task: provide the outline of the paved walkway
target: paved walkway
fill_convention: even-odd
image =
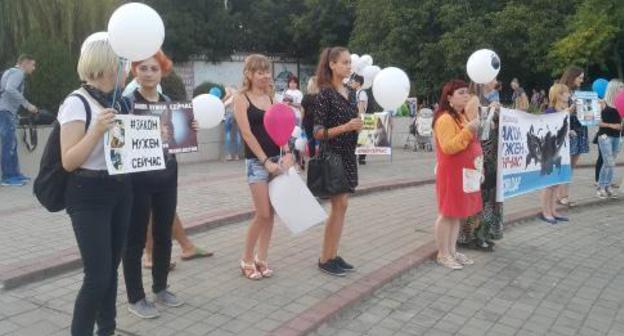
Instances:
[[[0,276],[21,268],[41,269],[54,260],[75,258],[77,253],[76,243],[69,219],[65,212],[50,213],[40,206],[32,194],[32,190],[30,186],[21,188],[9,187],[0,187],[0,241]],[[201,164],[183,165],[180,170],[178,210],[184,224],[207,221],[220,216],[252,210],[251,198],[244,177],[244,166],[242,162],[210,162]],[[370,158],[370,163],[361,169],[361,186],[364,187],[386,182],[432,178],[432,154],[398,151],[392,162],[387,158]]]
[[[343,312],[333,321],[321,327],[314,335],[342,335],[346,336],[369,335],[381,336],[386,335],[471,336],[475,335],[518,336],[624,335],[624,265],[621,261],[624,236],[624,208],[620,205],[586,209],[572,214],[573,222],[553,227],[536,221],[513,227],[495,253],[466,252],[476,260],[476,264],[461,271],[450,271],[431,262],[414,269],[387,285],[359,304]]]
[[[171,275],[171,289],[187,301],[187,305],[178,309],[163,310],[161,318],[150,321],[139,320],[127,313],[123,281],[119,288],[119,329],[130,335],[255,335],[267,333],[296,317],[310,307],[331,297],[336,293],[400,257],[404,256],[432,238],[431,228],[435,215],[435,200],[432,184],[365,195],[351,200],[341,253],[359,267],[358,271],[345,278],[334,278],[321,273],[315,267],[322,237],[322,227],[318,226],[298,236],[292,236],[281,224],[276,227],[270,258],[276,272],[274,279],[252,282],[242,278],[237,267],[247,222],[236,223],[194,235],[192,240],[217,252],[216,256],[208,259],[181,263]],[[13,290],[0,293],[0,335],[66,335],[73,304],[82,276],[77,270],[69,273]],[[392,166],[380,171],[378,179],[396,178],[405,174],[430,174],[431,168],[426,162],[398,157]],[[574,192],[578,200],[593,199],[592,177],[590,170],[582,170],[575,178]],[[538,204],[534,194],[508,201],[506,211],[513,212],[532,209]],[[388,164],[379,162],[363,168],[363,180],[374,181],[373,171]],[[214,194],[202,188],[198,177],[189,187],[212,199],[219,200]],[[205,204],[203,198],[187,194],[187,204]],[[190,171],[184,178],[190,180],[203,173]],[[248,201],[246,196],[232,202],[237,205]],[[233,180],[240,179],[240,171],[231,176]],[[221,197],[236,197],[223,193]],[[145,279],[147,289],[151,280]],[[226,172],[219,179],[224,181]]]

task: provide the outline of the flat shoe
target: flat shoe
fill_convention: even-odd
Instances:
[[[554,216],[554,218],[556,221],[569,222],[569,218],[568,217],[560,216]]]
[[[557,220],[554,218],[551,219],[546,217],[542,214],[541,213],[538,217],[539,219],[552,225],[553,225],[557,224]]]

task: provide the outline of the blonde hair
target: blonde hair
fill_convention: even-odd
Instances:
[[[259,71],[269,71],[271,67],[271,64],[269,60],[266,56],[259,54],[251,54],[245,58],[244,68],[243,73],[244,78],[242,87],[239,92],[243,93],[247,92],[251,90],[252,86],[251,80],[249,79],[252,74]],[[270,94],[273,89],[269,88],[267,94]]]
[[[549,93],[549,106],[555,108],[560,102],[559,94],[560,95],[566,92],[570,93],[570,91],[567,85],[556,83],[550,88]]]
[[[79,76],[82,81],[95,80],[102,78],[106,74],[115,74],[118,66],[118,57],[113,50],[108,40],[97,40],[86,45],[84,50],[80,56],[77,67],[77,71]]]
[[[606,104],[610,107],[614,107],[615,105],[615,99],[619,92],[623,89],[624,89],[624,84],[621,80],[617,79],[612,79],[608,84],[605,94],[604,99]]]
[[[318,94],[319,92],[319,90],[316,79],[316,76],[311,76],[313,77],[310,77],[307,84],[306,93],[309,94]]]

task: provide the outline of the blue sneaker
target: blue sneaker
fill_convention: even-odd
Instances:
[[[23,186],[27,183],[25,181],[16,179],[14,178],[9,178],[7,179],[3,179],[1,183],[2,186]]]
[[[30,177],[20,174],[14,177],[13,178],[17,180],[26,181],[30,181],[31,179]]]

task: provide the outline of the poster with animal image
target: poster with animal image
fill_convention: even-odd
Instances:
[[[163,146],[170,154],[196,152],[198,151],[197,133],[192,127],[192,122],[194,118],[192,104],[191,102],[164,102],[160,103],[135,103],[132,114],[139,115],[148,115],[160,117]]]
[[[600,123],[601,117],[601,108],[599,103],[599,99],[597,93],[592,91],[575,91],[573,97],[575,106],[575,110],[578,118],[581,124],[585,126],[596,126]]]
[[[388,112],[380,112],[382,113],[364,114],[362,117],[364,125],[358,136],[358,146],[356,149],[356,155],[391,155],[391,138],[392,130],[391,117]]]
[[[159,117],[149,116],[125,115],[116,115],[113,126],[104,136],[104,145],[107,168],[109,174],[114,175],[165,169],[165,163],[161,136],[160,121]]]
[[[506,199],[542,189],[546,187],[571,182],[571,172],[569,142],[569,115],[565,112],[537,115],[515,110],[502,108],[500,114],[497,183],[497,199],[500,203]]]

